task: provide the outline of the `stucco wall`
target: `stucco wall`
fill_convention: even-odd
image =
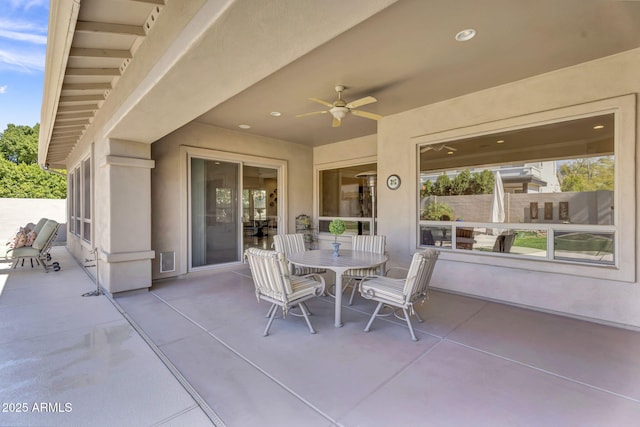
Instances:
[[[457,98],[387,117],[379,122],[378,149],[378,170],[381,183],[388,174],[396,173],[401,176],[403,184],[397,191],[390,191],[382,185],[378,186],[379,233],[387,236],[387,247],[392,258],[408,260],[411,253],[416,250],[417,166],[417,135],[463,136],[473,132],[498,130],[523,121],[529,115],[545,113],[560,108],[580,110],[581,106],[598,101],[638,93],[640,89],[640,49]],[[607,276],[614,278],[621,272],[614,270],[599,270],[592,275],[582,266],[564,266],[562,274],[551,272],[547,263],[535,262],[526,263],[464,254],[442,253],[432,284],[441,288],[556,312],[640,328],[640,287],[637,282],[637,267],[635,259],[636,245],[637,166],[635,158],[637,143],[637,114],[633,97],[624,124],[618,131],[622,133],[621,148],[625,154],[618,153],[617,191],[623,206],[615,206],[625,210],[620,227],[620,262],[626,266],[632,282],[607,280]]]
[[[156,253],[176,251],[176,272],[159,274],[159,256],[153,262],[153,278],[174,276],[186,273],[188,268],[186,264],[187,244],[184,228],[187,220],[184,214],[186,207],[180,201],[186,193],[185,180],[181,174],[185,174],[186,157],[181,154],[181,146],[185,146],[243,154],[265,158],[287,160],[287,178],[288,198],[283,194],[278,193],[278,204],[287,203],[287,214],[286,225],[289,230],[295,230],[295,216],[304,213],[311,213],[313,181],[312,148],[301,145],[218,128],[199,123],[193,122],[167,136],[152,145],[152,158],[155,162],[155,167],[152,172],[152,246]],[[281,234],[287,230],[278,230]]]

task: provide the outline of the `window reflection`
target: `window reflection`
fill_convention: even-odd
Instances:
[[[614,264],[614,233],[597,233],[562,231],[556,231],[554,238],[554,259],[581,261],[592,262],[607,264]]]
[[[615,115],[611,113],[516,130],[419,146],[420,165],[419,242],[421,246],[436,246],[453,249],[517,254],[561,260],[583,261],[597,263],[614,263],[614,233],[610,227],[615,224],[614,207],[615,167],[614,143]],[[593,230],[578,229],[558,232],[559,227],[571,227],[575,225],[592,226]],[[547,236],[552,230],[554,234],[552,254],[547,254]],[[501,228],[478,227],[478,224],[501,224]],[[517,224],[529,224],[521,228]]]

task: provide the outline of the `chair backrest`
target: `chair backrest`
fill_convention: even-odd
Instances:
[[[252,274],[257,296],[264,295],[279,301],[286,301],[288,295],[292,293],[292,289],[287,264],[286,258],[283,253],[255,248],[249,248],[245,252]]]
[[[42,229],[42,228],[46,223],[48,220],[48,219],[43,217],[43,218],[40,219],[33,229],[34,232],[35,230],[36,235],[39,234]]]
[[[497,237],[492,250],[494,252],[499,252],[506,253],[510,252],[510,251],[515,239],[515,233],[509,233],[507,234],[502,234]]]
[[[425,250],[427,251],[418,252],[413,255],[412,261],[405,281],[403,293],[407,301],[413,301],[426,295],[434,268],[439,255],[439,251],[432,249]]]
[[[285,255],[289,255],[293,253],[302,252],[306,250],[303,234],[281,234],[273,236],[274,249],[278,252],[284,253]]]
[[[356,251],[364,251],[377,253],[384,254],[385,252],[386,237],[383,235],[353,235],[352,240],[352,249]]]
[[[46,222],[40,231],[32,245],[33,248],[41,251],[48,248],[54,237],[58,227],[58,223],[53,220],[47,220]]]

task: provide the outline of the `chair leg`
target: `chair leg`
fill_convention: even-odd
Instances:
[[[416,317],[419,323],[423,323],[424,321],[417,312],[417,311],[414,310],[415,317]]]
[[[418,341],[413,329],[409,315],[409,314],[406,309],[407,308],[403,308],[403,312],[409,329],[411,336],[412,340],[414,341]]]
[[[307,309],[306,309],[303,307],[301,307],[301,311],[309,328],[309,330],[311,334],[315,334],[316,332],[312,326],[307,313]],[[303,304],[304,303],[299,304],[302,306]]]
[[[277,309],[277,305],[276,304],[272,304],[269,309],[265,316],[267,318],[268,318],[272,315],[272,311]]]
[[[377,315],[381,308],[383,304],[382,302],[379,302],[376,308],[369,321],[364,330],[365,332],[369,332],[370,331],[370,327],[373,321]]]
[[[359,284],[359,281],[355,279],[351,279],[352,282],[353,280],[353,284],[351,294],[348,305],[351,306],[352,306],[355,294]]]
[[[272,311],[270,308],[271,314],[265,330],[263,336],[268,336],[270,328],[275,317],[275,315],[277,311],[277,305],[275,304],[274,303],[272,307],[273,309]]]
[[[301,302],[303,303],[299,303],[302,312],[306,311],[307,315],[313,315],[313,314],[310,310],[306,304],[307,303]]]

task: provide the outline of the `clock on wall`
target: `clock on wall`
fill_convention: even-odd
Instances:
[[[387,182],[387,187],[392,190],[395,190],[400,187],[401,181],[399,176],[395,174],[391,174],[387,179],[386,184]]]

